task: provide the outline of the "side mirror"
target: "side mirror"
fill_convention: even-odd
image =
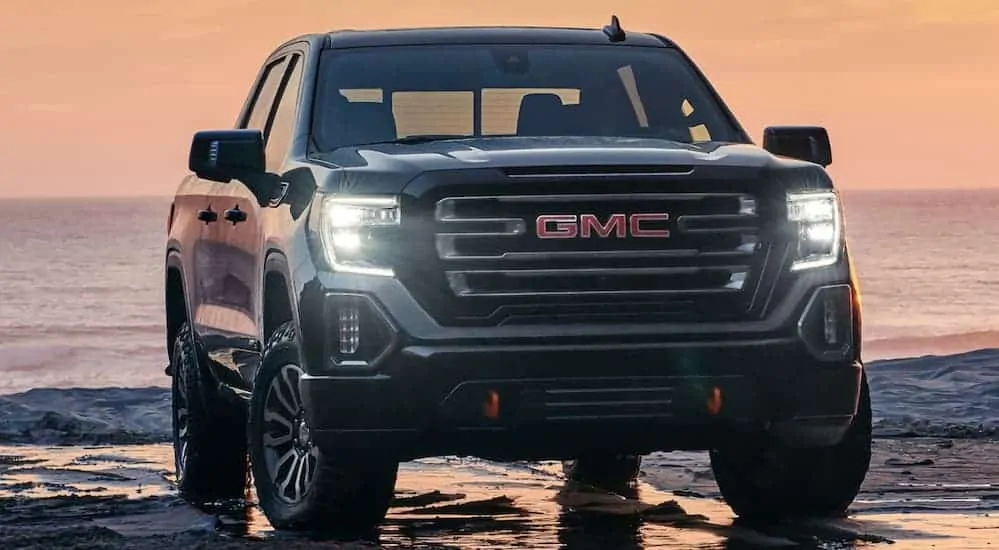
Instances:
[[[823,127],[809,126],[772,126],[764,129],[764,149],[776,155],[789,157],[818,164],[824,167],[829,166],[832,162],[831,146],[827,130]]]
[[[265,151],[262,131],[254,129],[201,130],[195,134],[192,141],[189,158],[189,169],[201,178],[228,183],[233,179],[265,172]]]

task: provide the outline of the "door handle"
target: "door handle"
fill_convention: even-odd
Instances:
[[[233,209],[229,209],[224,212],[224,219],[230,222],[234,225],[238,223],[246,221],[247,217],[246,212],[240,210],[237,204]]]
[[[213,222],[217,221],[218,217],[217,212],[213,211],[210,206],[206,209],[200,210],[197,215],[197,219],[207,224]]]

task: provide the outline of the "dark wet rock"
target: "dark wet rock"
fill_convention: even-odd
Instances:
[[[101,463],[110,463],[134,465],[141,464],[150,464],[150,461],[132,457],[110,454],[86,454],[73,459],[71,465],[95,465]]]
[[[669,500],[644,510],[641,514],[642,517],[652,521],[679,522],[704,521],[708,520],[707,516],[689,514],[676,500]]]
[[[168,502],[177,500],[173,497],[153,497],[141,499],[132,499],[119,495],[100,495],[72,494],[38,498],[31,498],[23,496],[0,498],[0,525],[18,525],[43,524],[52,526],[62,522],[75,522],[124,514],[136,514],[161,509]]]
[[[395,508],[408,507],[423,507],[444,502],[450,502],[460,500],[465,498],[466,494],[448,494],[435,490],[430,492],[409,496],[396,496],[391,503],[391,507]]]
[[[885,460],[885,466],[903,466],[907,467],[916,466],[930,466],[934,464],[933,459],[919,459],[907,460],[893,457]]]
[[[440,506],[432,506],[415,509],[406,513],[432,515],[494,516],[514,514],[519,515],[525,515],[529,512],[514,505],[514,500],[506,496],[499,496],[493,498]]]
[[[689,498],[706,498],[706,496],[702,494],[695,491],[689,490],[685,490],[681,489],[672,491],[675,496]]]

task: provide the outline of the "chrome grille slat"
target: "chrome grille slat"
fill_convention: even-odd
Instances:
[[[443,205],[459,201],[486,201],[490,200],[501,202],[547,202],[616,201],[634,201],[667,200],[687,201],[702,200],[706,198],[743,198],[753,200],[744,193],[671,193],[591,194],[523,195],[485,195],[450,197],[446,197],[437,201],[437,215],[439,216]],[[445,218],[437,217],[438,222]]]
[[[465,260],[469,261],[490,260],[501,260],[515,262],[580,259],[679,258],[714,257],[741,257],[750,256],[755,253],[756,242],[745,243],[729,250],[702,251],[695,249],[650,250],[590,251],[545,251],[505,252],[495,255],[466,255],[455,252],[440,252],[442,248],[453,247],[456,240],[462,238],[514,236],[496,233],[480,233],[448,234],[440,233],[437,237],[437,249],[441,260]]]
[[[523,262],[545,260],[572,259],[585,259],[589,258],[602,259],[655,258],[698,256],[699,251],[691,249],[679,249],[675,250],[647,251],[560,251],[538,252],[505,252],[499,255],[466,255],[454,254],[440,255],[441,259],[450,260],[506,260]],[[731,255],[743,255],[748,253],[741,251],[733,251]]]
[[[681,230],[685,233],[694,234],[730,233],[743,233],[754,230],[756,228],[745,226],[740,226],[738,227],[712,228],[708,229],[692,229],[688,228]]]
[[[508,173],[507,177],[513,179],[566,179],[613,178],[636,177],[690,176],[694,173],[694,168],[689,168],[673,171],[646,171],[624,172],[606,172],[590,173],[582,172],[580,173],[568,172],[561,173],[557,172],[533,173]]]
[[[475,275],[502,275],[508,277],[564,277],[600,275],[600,276],[656,274],[668,275],[673,274],[696,274],[714,269],[744,273],[748,271],[749,266],[721,266],[714,268],[708,268],[692,266],[685,266],[681,267],[660,267],[636,268],[632,267],[614,268],[560,268],[538,269],[496,270],[474,270],[446,271],[448,275],[454,274]]]
[[[742,225],[718,228],[692,228],[688,226],[692,222],[725,221],[748,222],[758,223],[758,219],[755,214],[707,214],[703,215],[684,215],[677,217],[676,222],[678,230],[684,233],[704,234],[717,233],[745,233],[755,231],[756,225]]]
[[[612,290],[590,291],[576,291],[578,290],[540,292],[536,291],[464,291],[456,290],[456,295],[463,297],[519,297],[546,296],[550,297],[559,296],[646,296],[711,295],[732,294],[739,293],[741,289],[716,288],[716,289],[673,290],[669,289],[637,290]]]

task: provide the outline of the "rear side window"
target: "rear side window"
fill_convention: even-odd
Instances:
[[[248,116],[241,127],[249,129],[259,129],[264,133],[265,141],[267,137],[267,124],[276,94],[284,72],[286,58],[282,58],[271,63],[265,67],[258,87],[255,92]]]
[[[268,127],[268,136],[266,154],[268,171],[277,172],[283,163],[291,144],[296,124],[296,119],[302,75],[302,55],[296,54],[290,58],[284,81],[280,88],[279,95],[272,119]]]

